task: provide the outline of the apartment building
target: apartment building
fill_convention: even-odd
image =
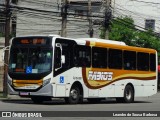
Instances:
[[[61,9],[63,6],[63,4],[61,0],[35,0],[37,1],[29,0],[18,0],[17,4],[20,8],[16,10],[17,15],[16,24],[17,25],[16,30],[16,36],[31,35],[35,35],[39,34],[41,35],[56,34],[61,35],[62,27],[61,29],[62,22]],[[67,37],[77,38],[85,37],[89,37],[89,31],[88,33],[89,28],[89,24],[87,14],[88,16],[88,0],[69,0],[67,6],[67,14],[68,12],[67,19],[67,23],[66,27],[67,31]],[[101,0],[92,0],[92,5],[91,9],[93,15],[94,14],[100,13],[101,7]],[[99,25],[93,24],[94,36],[95,37],[99,37],[100,29]],[[102,18],[97,17],[93,17],[91,18],[93,22],[99,19],[102,21]],[[33,8],[31,9],[25,9],[27,8]]]
[[[160,18],[159,20],[160,12],[160,0],[112,0],[112,2],[113,14],[115,17],[120,16],[124,17],[125,16],[129,16],[133,18],[136,26],[137,27],[140,29],[151,29],[156,32],[159,33],[160,31]]]

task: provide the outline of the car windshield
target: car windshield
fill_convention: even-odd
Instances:
[[[35,48],[37,47],[32,48],[16,47],[12,47],[10,53],[9,70],[9,72],[16,73],[21,73],[32,74],[48,72],[51,70],[52,62],[52,49],[46,48]]]

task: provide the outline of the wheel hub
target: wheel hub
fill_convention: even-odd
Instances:
[[[126,92],[126,97],[127,99],[131,99],[131,91],[129,90],[127,91]]]
[[[71,96],[73,99],[77,99],[78,95],[78,93],[74,88],[71,92]]]

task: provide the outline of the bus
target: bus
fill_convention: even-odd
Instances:
[[[134,97],[142,97],[149,96],[153,95],[157,93],[157,54],[156,50],[152,49],[129,46],[122,42],[109,40],[105,40],[96,38],[87,38],[73,39],[61,37],[57,35],[49,35],[47,36],[28,36],[18,37],[12,38],[9,53],[8,78],[8,88],[9,94],[14,95],[18,95],[22,97],[29,97],[35,103],[42,103],[46,101],[52,100],[54,98],[64,98],[65,101],[70,104],[75,104],[83,102],[84,99],[86,99],[90,102],[99,102],[104,99],[109,98],[115,98],[117,102],[130,103],[134,102]]]

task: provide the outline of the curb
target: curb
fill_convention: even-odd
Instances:
[[[30,98],[25,98],[24,96],[24,98],[17,95],[7,95],[9,96],[5,98],[5,97],[2,96],[4,95],[0,96],[0,100],[30,100]]]

